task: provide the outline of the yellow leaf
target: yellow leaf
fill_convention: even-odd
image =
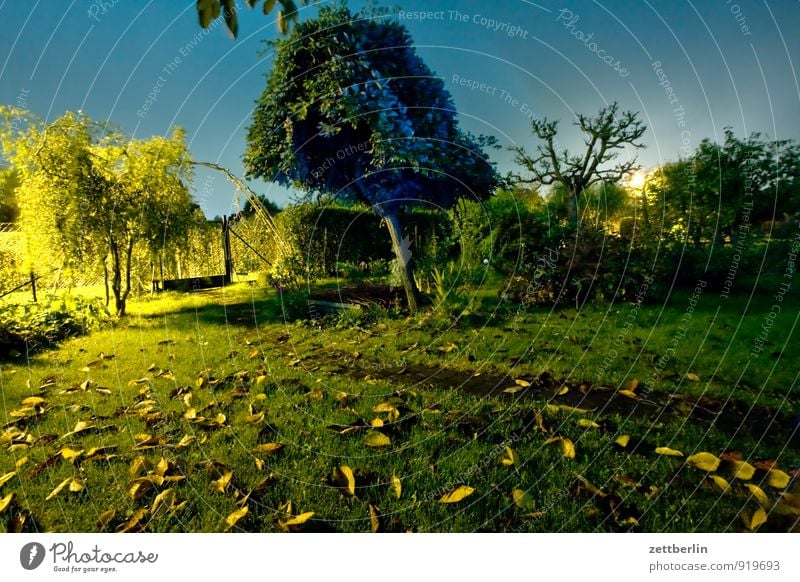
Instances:
[[[249,511],[249,506],[246,505],[228,515],[225,521],[229,529],[235,526],[237,522],[247,515]]]
[[[682,457],[684,456],[682,452],[666,447],[658,447],[655,449],[655,453],[660,455],[669,456]]]
[[[515,382],[518,386],[523,387],[530,387],[531,383],[523,379],[515,379]]]
[[[298,526],[303,524],[307,522],[310,518],[314,516],[315,512],[306,512],[292,518],[292,519],[285,521],[279,521],[279,525],[284,529],[288,531],[290,527],[294,526]]]
[[[752,494],[762,506],[766,506],[770,504],[768,496],[765,493],[760,487],[756,485],[751,483],[747,483],[746,486]]]
[[[373,407],[372,411],[376,413],[390,413],[396,411],[396,406],[392,404],[387,402],[383,402]]]
[[[450,343],[449,345],[436,348],[440,351],[445,353],[449,353],[456,349],[457,345],[453,343]]]
[[[630,436],[628,435],[620,435],[615,441],[615,443],[619,446],[623,448],[626,448],[630,440]]]
[[[251,415],[247,415],[244,420],[246,424],[258,424],[264,421],[265,416],[265,412],[263,411],[259,413]]]
[[[751,516],[746,516],[745,520],[745,524],[749,530],[754,531],[761,525],[767,521],[767,516],[766,512],[763,507],[759,507],[759,508],[755,510]]]
[[[700,377],[696,374],[692,373],[687,373],[686,376],[687,380],[694,382],[698,382],[700,381]]]
[[[7,474],[0,476],[0,487],[1,487],[7,482],[11,479],[17,474],[16,471],[12,471],[14,472],[5,473]]]
[[[686,459],[686,463],[693,467],[710,473],[716,471],[720,464],[720,460],[712,454],[705,452],[700,452],[691,456]]]
[[[153,470],[155,474],[163,477],[169,468],[169,464],[168,460],[163,456]]]
[[[527,492],[520,489],[514,489],[512,493],[512,497],[516,506],[526,511],[532,511],[535,507],[535,502],[532,496]]]
[[[79,478],[73,478],[69,485],[69,490],[76,493],[81,491],[85,488],[85,484],[83,480]]]
[[[599,428],[600,426],[599,424],[592,420],[583,418],[578,421],[578,425],[583,428]]]
[[[520,386],[513,386],[503,390],[504,393],[513,394],[515,394],[524,390],[524,388]]]
[[[114,518],[116,515],[116,509],[111,508],[100,515],[97,521],[97,525],[99,529],[105,529],[108,525]]]
[[[365,445],[372,447],[382,447],[391,445],[391,441],[389,437],[375,430],[370,430],[366,435],[363,441]]]
[[[133,460],[130,467],[129,473],[131,478],[134,478],[150,470],[151,465],[143,455],[140,455]]]
[[[20,469],[22,467],[28,462],[29,458],[28,456],[24,456],[20,458],[15,462],[15,467],[16,469]]]
[[[61,482],[45,499],[46,502],[52,499],[60,493],[65,487],[71,483],[73,479],[72,477],[68,477]]]
[[[734,478],[746,481],[752,479],[756,470],[754,466],[744,461],[732,461],[731,472]]]
[[[256,379],[256,386],[260,386],[266,381],[267,377],[266,375],[259,375]]]
[[[576,455],[576,451],[575,447],[573,443],[570,439],[563,437],[551,437],[545,441],[545,444],[558,443],[561,450],[563,456],[569,459],[574,459]]]
[[[717,475],[709,475],[709,479],[713,482],[713,486],[716,491],[723,494],[727,492],[730,488],[728,481],[721,477]]]
[[[457,503],[474,493],[475,489],[466,485],[462,485],[453,491],[441,497],[440,502],[443,503]]]
[[[13,492],[0,499],[0,514],[7,509],[13,500],[15,493]]]
[[[379,428],[384,426],[384,424],[383,420],[377,417],[370,422],[370,425],[374,428]]]
[[[569,392],[569,388],[567,386],[563,386],[557,393],[556,395],[559,396],[567,394]]]
[[[507,446],[505,449],[505,453],[501,459],[501,463],[506,466],[514,466],[519,464],[519,458],[517,454],[514,450]]]
[[[401,498],[402,491],[402,487],[401,480],[394,473],[390,479],[390,484],[393,491],[397,499]]]
[[[198,388],[202,388],[206,383],[206,379],[202,376],[199,376],[196,381],[196,385]]]
[[[581,483],[588,493],[603,498],[607,497],[607,494],[603,492],[600,488],[596,486],[587,479],[580,474],[576,474],[576,477]]]
[[[639,385],[639,380],[635,378],[633,378],[628,382],[624,385],[623,389],[628,390],[632,392],[636,390],[636,389]]]
[[[262,454],[271,455],[278,453],[283,447],[283,445],[279,443],[265,443],[256,446],[253,450],[253,452]]]
[[[224,494],[227,487],[231,479],[232,475],[232,471],[228,470],[225,470],[222,475],[216,480],[212,482],[212,488],[216,491],[220,493]]]
[[[766,484],[776,489],[785,489],[789,485],[791,478],[787,473],[777,469],[773,469],[768,472],[765,481]]]
[[[196,437],[192,435],[185,434],[176,446],[176,447],[181,448],[186,447],[190,445],[196,441]]]
[[[160,517],[167,514],[169,511],[175,504],[175,489],[165,489],[153,499],[153,504],[150,508],[150,513],[153,518]]]
[[[352,470],[347,464],[334,468],[332,481],[342,492],[349,496],[355,496],[355,478]]]
[[[380,526],[380,514],[378,509],[370,503],[369,509],[371,528],[372,533],[378,533]]]
[[[39,405],[45,405],[46,403],[45,399],[40,397],[32,396],[26,398],[22,400],[20,404],[23,406],[28,406],[33,407]]]
[[[618,391],[618,394],[622,395],[635,400],[639,398],[639,396],[632,391],[623,389]]]

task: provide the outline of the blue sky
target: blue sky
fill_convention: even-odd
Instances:
[[[756,131],[783,138],[800,139],[800,83],[795,67],[800,67],[800,1],[696,0],[591,1],[465,0],[384,2],[380,5],[399,6],[404,12],[395,16],[411,30],[420,54],[453,94],[464,128],[497,136],[502,145],[535,146],[530,130],[530,116],[562,119],[561,144],[569,148],[580,147],[580,136],[570,124],[577,112],[590,113],[615,100],[625,109],[639,111],[648,128],[639,158],[648,167],[679,156],[682,148],[693,149],[703,137],[719,139],[727,125],[740,135]],[[194,158],[220,163],[243,175],[241,159],[253,104],[263,90],[272,57],[258,54],[263,40],[277,37],[274,17],[241,8],[239,40],[232,40],[219,23],[206,32],[197,25],[194,0],[73,0],[69,2],[0,0],[0,103],[25,107],[43,118],[54,119],[70,109],[82,109],[96,119],[110,118],[135,137],[167,134],[173,125],[185,126]],[[209,217],[232,211],[234,189],[222,176],[198,171],[194,181],[194,193]],[[285,204],[291,192],[256,180],[252,187]],[[493,154],[502,171],[515,169],[508,151]]]

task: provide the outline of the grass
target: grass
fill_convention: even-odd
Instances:
[[[167,294],[131,304],[127,319],[32,357],[8,361],[0,366],[0,476],[12,474],[0,488],[0,519],[13,531],[396,531],[737,531],[749,529],[763,504],[765,532],[798,529],[796,497],[783,498],[782,470],[791,476],[800,465],[795,429],[798,348],[794,327],[798,310],[787,304],[770,329],[767,349],[754,355],[753,343],[769,313],[768,303],[703,296],[687,317],[691,295],[675,294],[666,305],[613,305],[554,311],[503,306],[503,317],[492,317],[496,294],[483,291],[481,310],[456,320],[434,312],[414,317],[349,315],[348,325],[314,321],[282,322],[283,305],[274,291],[238,286],[195,294]],[[729,489],[685,460],[697,451],[725,457],[714,475],[725,479]],[[748,480],[732,478],[735,458],[748,461],[756,470]],[[461,485],[475,490],[456,504],[439,501]],[[377,432],[389,438],[389,446],[371,447],[364,442]],[[353,469],[354,491],[346,478],[333,473],[341,465]],[[656,446],[679,450],[684,457],[655,454]],[[314,512],[304,524],[291,525],[291,517]],[[267,442],[283,445],[276,453],[257,448]],[[617,393],[634,385],[635,400]],[[568,458],[565,438],[574,445],[575,458]],[[399,498],[392,477],[402,483]],[[766,427],[776,413],[780,422]]]

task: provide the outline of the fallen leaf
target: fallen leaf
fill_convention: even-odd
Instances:
[[[108,525],[114,518],[116,515],[116,509],[111,508],[100,515],[97,521],[97,527],[100,529],[105,529]]]
[[[618,394],[622,395],[635,400],[639,399],[639,396],[632,391],[630,390],[623,390],[618,390]]]
[[[438,350],[439,351],[445,353],[449,353],[456,349],[457,345],[453,343],[449,343],[451,344],[437,348]]]
[[[401,480],[394,473],[390,479],[390,485],[397,499],[400,499],[402,492],[402,487]]]
[[[226,469],[221,476],[217,479],[212,482],[212,488],[216,491],[220,493],[224,494],[227,487],[231,479],[232,475],[232,471]]]
[[[15,493],[13,492],[0,499],[0,514],[2,514],[10,505],[13,500]]]
[[[301,525],[307,522],[310,518],[314,516],[315,512],[306,512],[296,516],[289,520],[285,521],[278,521],[281,528],[287,531],[292,527]]]
[[[332,481],[334,485],[347,495],[351,497],[355,495],[355,478],[352,470],[347,464],[334,468]]]
[[[728,492],[730,488],[730,485],[727,480],[717,475],[709,475],[708,478],[712,481],[714,489],[718,492],[723,494]]]
[[[756,470],[754,466],[744,461],[731,461],[731,473],[734,478],[746,481],[752,479]]]
[[[501,458],[501,463],[506,466],[515,466],[519,464],[519,458],[516,452],[510,447],[506,446],[505,450],[505,454]]]
[[[68,477],[61,482],[45,499],[45,501],[49,501],[58,495],[65,487],[71,483],[73,479],[72,477]]]
[[[369,509],[371,528],[372,533],[377,533],[380,528],[380,512],[376,507],[369,503]]]
[[[667,456],[682,457],[685,455],[681,452],[667,447],[658,447],[654,450],[656,454]]]
[[[710,473],[716,471],[720,464],[719,458],[707,452],[699,452],[685,459],[687,464],[693,467]]]
[[[767,506],[770,502],[768,497],[764,491],[760,487],[756,485],[748,482],[745,486],[762,506]]]
[[[264,421],[265,415],[264,410],[262,412],[255,414],[245,416],[244,422],[247,424],[258,424]]]
[[[453,503],[457,503],[461,501],[474,493],[475,489],[466,485],[462,485],[453,491],[444,495],[439,499],[440,503],[445,503],[449,504]]]
[[[550,437],[544,442],[547,444],[558,443],[561,450],[563,456],[569,459],[574,459],[576,455],[576,451],[575,447],[573,443],[570,439],[563,437]]]
[[[535,501],[531,495],[527,492],[520,489],[514,489],[512,492],[512,497],[516,506],[526,511],[532,511],[535,507]]]
[[[599,428],[600,426],[598,423],[592,420],[584,418],[583,418],[578,421],[578,425],[583,428]]]
[[[228,515],[225,520],[227,525],[227,529],[233,528],[236,524],[239,521],[247,515],[249,511],[249,506],[245,505],[244,506]]]
[[[7,482],[13,478],[17,473],[16,471],[13,471],[0,476],[0,488]]]
[[[776,469],[772,469],[767,474],[765,481],[766,484],[776,489],[785,489],[789,485],[791,478],[788,474],[783,471]]]
[[[763,507],[759,507],[751,515],[747,513],[743,514],[745,525],[750,531],[754,531],[761,525],[767,521],[767,516],[766,512]]]
[[[253,452],[261,454],[272,455],[276,454],[282,449],[284,445],[277,443],[265,443],[256,446],[253,450]]]
[[[23,406],[30,406],[30,407],[46,405],[46,400],[43,398],[35,396],[31,396],[24,399],[19,403]]]
[[[524,388],[525,387],[529,387],[531,386],[530,382],[527,381],[523,379],[514,379],[515,383],[519,386]]]
[[[520,386],[513,386],[503,390],[504,393],[511,394],[515,394],[524,390],[524,387]]]
[[[569,392],[569,388],[567,386],[563,386],[556,394],[557,396],[561,396],[566,394]]]
[[[692,373],[687,373],[686,375],[686,379],[693,382],[698,382],[700,381],[700,377],[696,374]]]
[[[365,445],[372,447],[382,447],[391,445],[391,441],[390,438],[382,433],[375,430],[370,430],[372,431],[368,431],[363,441]]]

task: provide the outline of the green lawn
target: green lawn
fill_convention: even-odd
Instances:
[[[708,291],[686,317],[692,294],[674,294],[667,305],[618,304],[557,311],[506,306],[492,318],[497,291],[484,292],[480,308],[456,321],[437,312],[416,316],[351,314],[346,322],[283,322],[281,301],[274,291],[239,286],[195,294],[170,294],[131,304],[127,319],[38,355],[0,363],[0,518],[11,531],[397,531],[721,531],[798,529],[798,486],[786,483],[800,468],[797,434],[798,308],[787,303],[770,328],[765,349],[754,354],[754,344],[770,311],[769,302],[731,298],[723,303]]]

